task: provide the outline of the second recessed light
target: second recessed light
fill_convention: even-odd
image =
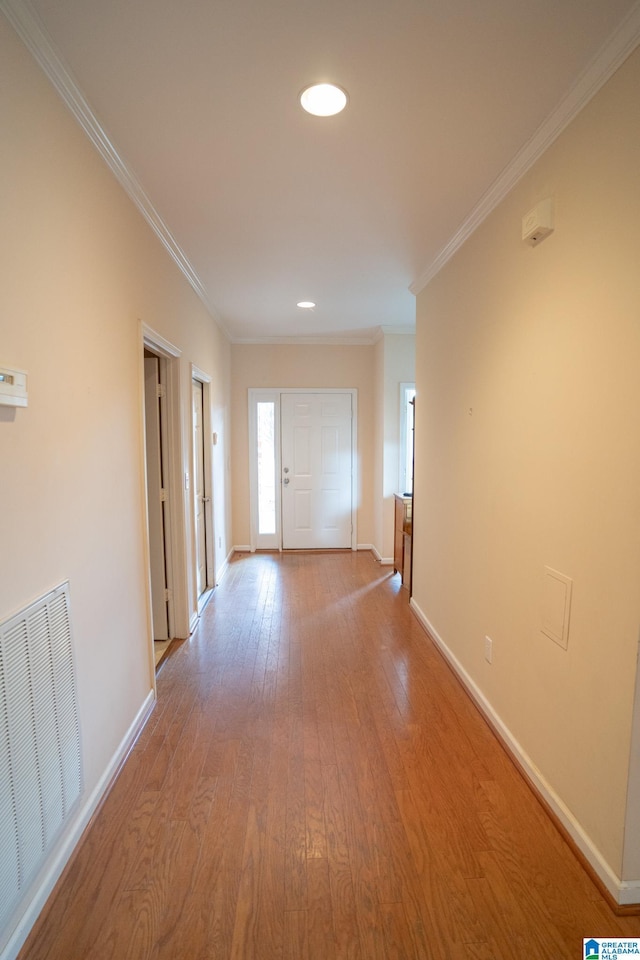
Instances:
[[[345,91],[336,85],[325,83],[321,83],[310,86],[304,90],[300,96],[301,105],[308,112],[317,116],[332,116],[342,111],[347,103],[347,95]]]
[[[315,307],[316,305],[314,302],[310,301],[301,301],[297,303],[297,307],[304,309],[311,309]]]

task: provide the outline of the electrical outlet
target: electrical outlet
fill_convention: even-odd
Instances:
[[[490,664],[492,663],[492,639],[486,635],[484,639],[485,649],[484,654],[486,662]]]

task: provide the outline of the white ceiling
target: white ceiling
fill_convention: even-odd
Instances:
[[[580,75],[591,77],[607,50],[629,47],[630,22],[638,12],[629,0],[325,0],[314,3],[304,0],[32,0],[31,8],[122,161],[123,179],[134,178],[147,195],[138,201],[186,260],[185,270],[234,340],[298,337],[371,338],[378,327],[404,329],[414,324],[414,291],[454,236],[464,235],[491,194],[514,178],[513,159],[532,151],[531,139],[569,94],[577,104]],[[313,118],[302,111],[296,98],[303,87],[317,80],[335,81],[349,92],[348,110],[334,118]],[[306,298],[317,302],[314,312],[302,312],[295,303]],[[2,0],[14,10],[30,12],[25,0]]]

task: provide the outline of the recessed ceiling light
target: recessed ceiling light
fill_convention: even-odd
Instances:
[[[342,111],[347,103],[347,93],[336,85],[325,83],[319,83],[306,88],[300,95],[300,101],[303,108],[308,112],[317,116],[332,116]]]
[[[315,307],[317,305],[313,302],[309,301],[301,301],[297,303],[297,307],[304,309],[311,309]]]

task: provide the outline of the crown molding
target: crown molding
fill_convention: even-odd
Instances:
[[[397,326],[386,325],[382,325],[378,330],[377,340],[381,336],[389,335],[410,336],[415,336],[416,332],[416,328],[415,325],[401,325]]]
[[[323,345],[350,346],[375,345],[386,335],[400,335],[404,336],[415,335],[416,331],[415,326],[407,325],[401,325],[396,327],[389,325],[383,325],[363,331],[362,336],[304,336],[293,336],[245,338],[241,337],[233,338],[231,342],[235,344],[269,344],[284,345],[288,344],[299,345]]]
[[[349,337],[330,336],[324,337],[319,336],[313,337],[283,337],[243,338],[232,338],[231,342],[235,345],[303,345],[344,346],[371,346],[376,342],[374,337],[370,336],[358,338],[353,336]]]
[[[43,71],[94,146],[161,242],[224,335],[231,339],[199,278],[176,240],[133,173],[120,155],[52,43],[38,17],[27,0],[0,0],[0,9]]]
[[[603,45],[553,112],[515,156],[491,186],[441,251],[409,288],[415,296],[421,292],[515,185],[552,144],[568,125],[604,85],[640,43],[640,2],[638,2]]]

